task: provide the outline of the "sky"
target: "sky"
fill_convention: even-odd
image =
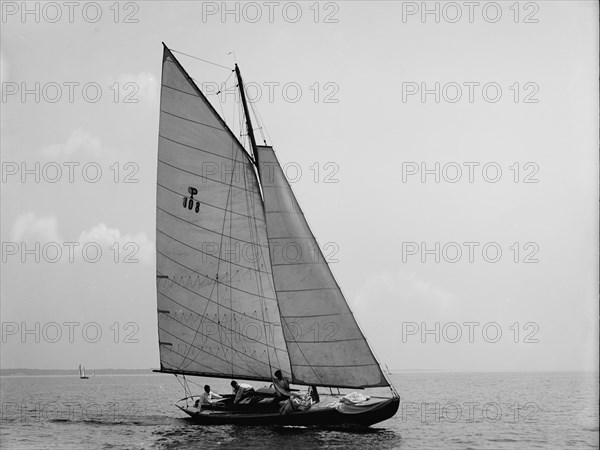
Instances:
[[[265,129],[307,218],[358,321],[380,362],[393,370],[500,371],[598,370],[598,6],[596,2],[418,2],[150,2],[2,3],[1,42],[1,274],[2,368],[124,368],[159,367],[155,274],[155,192],[162,45],[211,63],[174,53],[237,134],[240,130],[230,68],[237,60]]]

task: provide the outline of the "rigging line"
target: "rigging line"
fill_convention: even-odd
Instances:
[[[201,226],[169,212],[164,209],[157,206],[157,210],[159,210],[164,213],[177,219],[187,224],[213,234],[220,235],[218,231],[211,230],[207,228]],[[260,247],[266,247],[266,246],[243,240],[239,238],[236,238],[232,236],[228,236],[228,237],[237,241],[246,243],[247,244],[256,245]]]
[[[170,347],[165,348],[173,353],[199,365],[207,368],[211,370],[216,374],[220,373],[213,368],[205,365],[197,361],[193,361],[189,358]],[[214,358],[223,361],[228,364],[228,361],[214,354],[202,349],[195,348],[201,352],[205,353]],[[248,367],[247,369],[260,377],[263,374],[253,369],[248,365],[247,361],[242,360]],[[169,334],[185,343],[186,344],[191,345],[190,343],[185,341],[163,329],[162,330],[164,333]],[[243,355],[258,362],[262,364],[266,365],[266,363],[258,359],[246,354]],[[247,370],[244,367],[236,365],[240,370]],[[240,352],[236,353],[244,354]],[[189,363],[186,367],[189,367]]]
[[[232,70],[231,68],[211,61],[207,60],[191,55],[172,49],[169,49],[171,52],[180,54],[197,60],[223,68],[228,70]]]
[[[238,125],[240,140],[244,146],[245,150],[248,143],[246,139],[244,139],[248,136],[244,133],[244,128],[243,124],[244,120],[244,117],[242,113],[242,108],[241,103],[237,102],[236,101],[237,106],[237,110],[236,108],[233,109],[237,112],[238,124]]]
[[[272,147],[273,143],[273,142],[269,132],[268,131],[268,130],[262,121],[262,119],[260,113],[257,108],[257,113],[260,120],[262,124],[262,128],[263,128],[266,134],[268,141],[271,145]],[[265,145],[267,145],[266,142]]]
[[[211,280],[218,284],[221,284],[231,289],[234,289],[243,293],[248,294],[254,297],[258,297],[258,294],[241,289],[225,283],[217,279],[213,279],[203,274],[198,272],[187,266],[171,258],[165,254],[157,250],[156,249],[156,253],[161,255],[166,258],[187,269],[192,272],[209,280]],[[191,291],[202,297],[207,298],[194,291]],[[276,301],[276,299],[267,297],[267,299],[271,300]]]
[[[199,200],[201,204],[212,208],[227,212],[245,217],[246,215],[240,212],[230,210],[214,205],[203,200],[201,201]],[[171,193],[176,195],[178,199],[180,199],[182,194],[181,193],[171,189],[159,183],[156,185],[162,188]],[[193,222],[189,222],[187,223],[191,223]]]
[[[187,342],[179,337],[172,335],[176,337],[186,344],[190,345],[185,355],[179,355],[184,357],[184,363],[186,359],[190,362],[184,367],[187,368],[194,362],[198,364],[198,362],[189,358],[188,357],[189,353],[191,350],[192,346],[198,349],[199,351],[204,352],[219,359],[216,355],[212,355],[211,353],[204,351],[204,346],[207,341],[204,342],[200,348],[194,346],[194,344],[199,333],[200,334],[205,337],[205,335],[198,332],[203,322],[209,302],[207,302],[204,309],[201,320],[198,327],[195,331],[194,339],[193,339],[192,343]],[[252,369],[249,365],[247,361],[245,361],[242,356],[241,360],[245,363],[245,364],[250,372],[254,371],[255,373],[259,373]],[[242,354],[242,352],[240,352],[233,347],[233,342],[230,342],[231,346],[230,348],[233,350],[232,355],[235,351],[235,353]],[[210,298],[214,290],[215,285],[213,283],[213,287],[211,291]],[[265,363],[249,355],[250,358],[255,359],[259,362]],[[167,294],[162,293],[161,294],[170,299],[171,298],[165,295]],[[173,335],[165,330],[163,330],[165,333]],[[219,329],[219,340],[221,337],[221,333]],[[184,368],[183,363],[179,368],[181,369]],[[224,343],[219,342],[222,348]],[[220,317],[219,312],[217,315],[219,319]],[[207,300],[212,301],[209,297]],[[228,362],[224,358],[223,361]],[[241,366],[240,369],[244,370]],[[175,303],[179,303],[176,300]],[[218,307],[218,301],[217,303],[217,309]],[[180,322],[174,319],[176,322]],[[217,341],[211,338],[211,340]],[[205,366],[210,369],[212,368]],[[191,329],[191,327],[187,327]],[[174,352],[178,354],[178,352]],[[172,349],[169,350],[173,351]],[[188,309],[190,308],[185,308]]]
[[[240,106],[236,99],[232,108],[232,124],[235,124],[236,114],[236,112],[238,112],[237,119],[238,117],[238,122],[239,136],[240,134],[239,140],[243,147],[247,154],[247,152],[245,146],[245,144],[242,137],[242,121],[240,116],[239,111]],[[238,108],[235,108],[237,104]]]
[[[227,90],[227,82],[234,72],[232,71],[226,80],[223,82],[222,87],[215,95],[217,96],[217,100],[218,100],[221,112],[221,116],[223,117],[223,120],[225,120],[225,114],[223,106],[223,102],[220,95],[223,89]]]
[[[260,299],[261,303],[261,311],[263,319],[263,326],[265,334],[265,341],[267,348],[267,356],[271,373],[272,371],[269,343],[269,335],[265,322],[265,312],[267,317],[266,320],[270,320],[266,302],[264,296],[265,289],[264,287],[260,268],[265,266],[265,260],[262,248],[259,255],[257,251],[255,260],[256,270],[260,272],[257,277],[257,290],[263,294]],[[260,238],[256,214],[256,208],[255,197],[247,194],[248,200],[246,204],[248,221],[248,229],[251,234],[251,239],[258,241]],[[258,180],[253,177],[248,179],[244,173],[244,187],[249,188],[249,184],[259,192]],[[275,330],[272,328],[273,347],[273,352],[278,364],[281,368],[281,363],[275,342]],[[275,290],[271,283],[272,274],[267,274],[271,291],[275,296]],[[252,208],[253,217],[250,217],[250,208]],[[266,236],[266,222],[261,220],[265,225],[265,238]],[[262,200],[260,203],[261,211],[263,211]],[[276,301],[275,307],[279,308]],[[259,250],[255,246],[254,250]],[[246,192],[251,191],[247,188]]]
[[[242,355],[242,354],[263,364],[265,363],[263,362],[258,359],[251,356],[249,356],[233,347],[234,344],[232,340],[229,340],[229,345],[225,344],[225,346],[221,340],[221,328],[225,328],[220,325],[220,314],[219,307],[220,305],[218,301],[218,285],[217,288],[217,317],[219,321],[218,323],[219,329],[219,342],[222,348],[223,347],[227,347],[234,351],[232,351],[232,378],[233,376],[233,355],[237,353],[238,354]],[[199,332],[199,330],[205,317],[205,314],[208,307],[209,302],[207,302],[204,309],[200,323],[197,329],[196,328],[196,333],[194,337],[193,341],[194,343]],[[242,356],[240,359],[247,367],[246,367],[250,372],[254,372],[260,375],[260,373],[256,372],[248,363]],[[211,355],[211,356],[215,356],[210,353],[205,351],[204,349],[204,345],[205,345],[207,341],[206,340],[199,349],[199,351],[202,351]],[[212,301],[214,304],[214,300],[210,300],[214,291],[215,285],[217,285],[217,283],[215,283],[207,300]],[[190,361],[185,367],[189,367],[192,362],[195,362],[190,359],[189,361]],[[190,348],[186,354],[185,358],[188,359],[187,356],[189,353]],[[240,366],[235,365],[238,367],[243,370],[245,370]],[[228,363],[228,361],[224,359],[222,360]],[[162,295],[167,296],[165,297],[170,298],[163,293]],[[218,341],[215,341],[217,340],[210,338],[216,342]],[[226,340],[227,342],[227,338],[226,336]],[[189,345],[193,345],[193,342],[192,344]],[[190,308],[185,308],[188,309]],[[209,320],[211,319],[206,319]]]
[[[257,248],[259,249],[263,267],[266,269],[267,263],[269,266],[270,274],[267,274],[267,280],[268,286],[273,293],[276,299],[275,312],[281,323],[281,312],[279,302],[276,291],[271,265],[272,263],[270,246],[268,236],[268,226],[266,221],[265,208],[265,204],[261,195],[260,202],[260,210],[262,213],[262,217],[258,218],[254,217],[254,226],[257,233],[258,233],[258,220],[264,223],[265,229],[265,236],[267,240],[267,246]],[[284,352],[286,359],[286,366],[289,365],[290,375],[292,374],[291,365],[291,360],[288,352],[288,348],[283,331],[283,326],[281,325],[282,338],[286,348]],[[279,356],[279,352],[276,351],[277,347],[275,341],[275,329],[273,329],[273,345],[275,357],[279,368],[283,368]],[[260,186],[258,178],[251,178],[256,184],[260,191]],[[266,309],[267,318],[270,322],[269,312]],[[256,171],[258,171],[258,167],[256,167]],[[265,250],[267,254],[265,258]]]
[[[228,187],[227,196],[225,203],[225,209],[227,210],[230,204],[232,190],[233,180],[234,175],[236,171],[236,163],[237,161],[235,149],[232,145],[232,157],[234,158],[232,171],[231,172],[230,182]],[[223,220],[221,230],[220,248],[223,248],[223,244],[225,227],[227,220],[227,212],[223,216]],[[219,291],[217,285],[217,312],[220,318],[220,312]],[[220,270],[221,260],[217,261],[217,279]],[[230,303],[231,308],[232,306],[232,291],[233,290],[229,289]],[[222,338],[222,330],[220,326],[218,327],[219,333],[219,342]],[[232,368],[232,379],[234,374],[233,369],[233,353],[231,362]],[[231,248],[231,237],[230,237],[229,242]],[[230,272],[231,274],[231,264],[229,264]],[[231,215],[229,220],[231,224]],[[221,347],[223,344],[221,341]],[[231,235],[230,231],[229,237]],[[230,206],[233,208],[233,205]]]
[[[228,183],[215,179],[209,178],[205,176],[197,174],[193,172],[182,168],[172,164],[158,158],[158,162],[182,172],[192,175],[199,178],[213,182],[227,185]],[[229,185],[238,189],[245,189],[243,188],[232,184]]]
[[[277,313],[281,322],[282,336],[286,349],[286,354],[290,369],[290,373],[293,379],[293,368],[288,341],[285,336],[284,324],[284,320],[279,302],[274,280],[274,275],[271,270],[271,273],[268,277],[268,282],[277,300]],[[265,259],[264,251],[264,247],[259,247],[263,261],[268,261],[272,266],[273,260],[273,255],[270,249],[270,243],[267,219],[266,216],[266,199],[263,198],[263,207],[261,208],[262,214],[262,218],[265,224],[265,233],[267,240],[267,256]],[[281,364],[276,351],[276,353],[278,364]],[[302,349],[299,350],[302,354]],[[303,355],[305,359],[307,358]]]
[[[188,358],[189,352],[192,346],[198,350],[223,361],[226,363],[230,363],[225,359],[219,358],[219,357],[203,349],[206,343],[206,342],[200,347],[196,347],[193,343],[189,343],[181,338],[170,333],[166,330],[159,327],[159,329],[162,329],[165,333],[169,334],[187,344],[191,346],[186,353],[186,355],[182,355],[170,348],[168,349],[173,352],[185,358],[184,361],[186,360],[190,361],[184,367],[183,364],[178,368],[180,369],[189,368],[192,363],[199,364],[209,369],[215,371],[214,367],[210,367],[202,364],[197,361]],[[218,341],[212,338],[208,338],[221,344],[221,347],[228,348],[232,350],[232,355],[236,354],[240,355],[240,359],[246,366],[246,368],[235,364],[234,365],[242,370],[248,370],[249,372],[253,372],[260,376],[261,374],[252,368],[248,362],[243,358],[245,357],[255,361],[262,364],[267,364],[259,359],[238,350],[234,347],[233,341],[229,341],[230,345],[225,345]],[[174,319],[177,322],[185,326],[186,325],[181,322]],[[203,336],[207,337],[209,336],[199,333]],[[224,355],[226,353],[224,349],[223,351]],[[201,323],[198,328],[199,330]],[[190,326],[189,328],[193,330]],[[195,336],[194,339],[195,342]],[[233,355],[232,358],[233,361]],[[233,377],[233,371],[232,374]]]
[[[270,356],[269,339],[269,334],[265,322],[265,313],[266,311],[268,321],[268,313],[265,300],[264,299],[264,288],[262,282],[262,278],[259,273],[256,278],[256,283],[257,291],[263,295],[259,297],[259,301],[263,320],[263,327],[265,335],[265,340],[270,373],[272,373],[272,368]],[[256,220],[253,221],[248,217],[248,227],[251,240],[259,239],[258,235],[258,231],[256,227]],[[249,209],[251,206],[253,211],[256,211],[256,206],[254,202],[254,197],[246,193],[247,199],[247,203],[246,201],[248,215],[250,213]],[[245,186],[248,187],[247,179],[244,177]],[[258,266],[261,262],[257,261],[254,263]],[[275,343],[273,341],[273,347],[275,347]],[[257,270],[261,270],[259,266]],[[277,359],[279,364],[278,357]],[[275,353],[277,357],[276,351]]]
[[[237,154],[235,145],[232,145],[232,152],[234,152],[236,157],[233,160],[233,169],[231,173],[231,176],[225,208],[227,209],[230,201],[233,184],[233,178],[237,167]],[[227,214],[224,213],[221,234],[221,240],[220,245],[223,246],[223,238],[228,237],[231,245],[232,236],[225,236],[223,232],[227,221]],[[230,297],[230,305],[232,308],[232,289],[240,290],[239,289],[221,282],[216,281],[220,284],[223,284],[226,288],[229,287]],[[219,296],[218,285],[217,287],[217,299],[216,303],[219,317],[220,317],[220,307],[223,306],[219,301]],[[222,341],[222,327],[219,327],[219,341],[222,347],[224,345]],[[220,259],[217,264],[217,281],[218,279],[218,275],[221,263]],[[232,351],[232,379],[234,376],[233,365],[234,367],[233,358],[234,355]],[[253,370],[242,357],[242,361],[247,365],[249,370]],[[242,353],[236,350],[234,351],[240,354]],[[227,340],[227,336],[225,336],[225,340]],[[223,360],[227,363],[229,361]],[[229,342],[233,345],[233,342]],[[261,362],[260,360],[256,360]],[[211,296],[212,298],[212,291]]]
[[[229,236],[232,236],[232,223],[233,223],[231,215],[230,214],[229,227]],[[230,290],[229,300],[230,308],[233,308],[233,300],[232,291]],[[231,371],[232,377],[233,379],[234,371],[234,365],[233,354],[232,352],[231,365]],[[232,263],[230,258],[229,263],[229,270],[231,274],[232,272]],[[228,205],[229,200],[229,194],[225,207],[226,210]],[[232,153],[235,153],[233,146],[232,147]],[[236,166],[234,160],[234,169],[232,172],[234,171]],[[226,216],[226,212],[224,215],[224,220]],[[231,238],[230,240],[230,247],[231,245]],[[233,208],[233,205],[231,205],[231,208]]]
[[[196,347],[194,344],[199,333],[200,328],[203,324],[205,314],[206,316],[206,311],[210,302],[210,297],[212,297],[212,293],[214,290],[217,283],[213,283],[209,297],[207,300],[204,310],[201,316],[202,317],[199,324],[195,331],[195,333],[192,341],[189,345],[188,349],[185,355],[181,355],[185,358],[181,364],[180,368],[184,368],[183,364],[184,364],[187,359],[190,362],[184,367],[187,368],[195,361],[189,358],[188,357],[192,347]],[[204,344],[200,347],[200,351],[202,351]],[[184,343],[183,339],[180,338]],[[169,297],[164,294],[166,297]]]
[[[156,231],[160,233],[174,241],[196,251],[201,254],[218,260],[225,261],[220,257],[210,253],[205,252],[190,245],[182,241],[181,241],[174,237],[157,228]],[[242,269],[251,270],[255,270],[254,268],[245,266],[240,264],[229,261],[234,265]],[[271,272],[262,271],[256,268],[256,271],[263,273],[269,273]],[[207,261],[202,261],[205,262]]]
[[[229,158],[218,153],[211,152],[205,149],[188,144],[177,141],[164,135],[159,133],[159,138],[161,138],[171,142],[177,145],[195,150],[208,154],[216,156],[227,160],[231,160],[231,158]],[[240,151],[246,151],[243,147],[240,142],[239,147],[240,145]]]
[[[223,107],[223,103],[221,99],[220,92],[220,90],[216,95],[217,97],[221,113],[221,118],[222,116],[224,121],[226,117],[225,112]]]
[[[186,387],[179,378],[179,377],[176,373],[175,376],[177,380],[180,384],[182,387],[184,391],[184,395],[187,397],[188,396],[188,391]],[[186,399],[186,407],[188,407],[188,405],[187,398]],[[185,378],[184,379],[185,381]]]
[[[186,309],[193,312],[198,315],[201,314],[196,313],[189,308],[175,300],[163,293],[158,293],[161,295],[170,300],[174,303],[181,306]],[[168,317],[172,320],[176,322],[193,331],[196,331],[196,329],[180,321],[169,315]],[[244,334],[238,332],[231,328],[222,327],[233,334],[242,335]],[[243,338],[262,344],[262,342],[258,340],[248,337]],[[205,334],[201,333],[200,334],[208,339],[218,342],[218,341]],[[235,347],[224,344],[224,346],[233,350],[239,352]],[[212,320],[207,317],[205,317],[206,321],[216,324],[218,323]],[[276,350],[282,350],[281,348]]]
[[[200,387],[204,386],[200,383],[198,383],[192,380],[187,380],[186,378],[186,381],[188,385],[190,384],[195,385],[199,387]]]
[[[261,134],[262,139],[263,137],[263,142],[266,147],[266,143],[265,134],[263,130],[268,133],[260,115],[258,111],[258,106],[254,104],[254,102],[249,101],[251,109],[256,119],[258,128],[257,128]],[[271,141],[269,135],[269,142]]]
[[[198,362],[189,358],[188,357],[189,353],[191,350],[192,346],[196,348],[194,344],[199,333],[200,327],[202,326],[204,319],[206,315],[206,311],[210,302],[215,300],[211,300],[212,294],[214,291],[215,287],[218,283],[214,283],[208,298],[205,298],[208,300],[206,304],[203,312],[201,316],[202,317],[198,326],[195,332],[194,339],[193,337],[192,343],[189,343],[180,338],[179,339],[186,343],[190,345],[185,355],[180,355],[184,357],[184,360],[179,368],[181,369],[184,368],[188,368],[193,362],[198,363]],[[204,345],[207,341],[205,341],[205,342],[199,349],[199,351],[203,351]],[[166,294],[162,293],[160,293],[164,296],[174,301],[174,300],[169,297]],[[244,361],[249,370],[252,371],[247,362]],[[184,367],[184,364],[186,360],[190,361]],[[220,319],[220,312],[217,316],[218,319]],[[163,330],[169,334],[172,334],[165,331],[167,330]],[[217,302],[217,309],[218,307],[218,300]],[[194,311],[188,308],[187,308],[185,308],[191,310],[189,311]],[[233,347],[231,348],[235,351],[236,351]],[[220,346],[223,346],[222,342]],[[179,303],[175,301],[175,303]],[[192,327],[187,327],[190,328]],[[207,353],[209,352],[204,352]]]
[[[178,284],[175,280],[168,278],[171,283],[181,287],[182,288],[206,300],[211,303],[214,303],[214,300],[204,296],[201,294],[193,290],[189,289],[185,286],[179,283]],[[241,315],[245,314],[241,312],[233,309],[231,311],[235,313],[237,313]],[[166,276],[167,275],[160,273],[162,272],[157,271],[157,274]],[[185,308],[191,311],[196,312],[187,307]],[[165,294],[161,292],[161,294],[165,295]],[[250,316],[245,315],[249,318]],[[260,319],[256,319],[254,320],[258,320]]]
[[[227,210],[229,206],[233,209],[233,204],[229,205],[231,200],[232,204],[233,200],[231,195],[232,191],[232,186],[234,174],[236,172],[237,154],[233,145],[231,149],[232,153],[233,165],[230,182],[231,182],[228,190],[227,197],[225,204],[225,209]],[[227,220],[227,212],[223,216],[222,230],[221,245],[222,247],[223,241],[224,233]],[[229,219],[229,244],[231,248],[232,224],[233,222],[230,214]],[[230,308],[234,309],[233,308],[233,292],[230,288],[229,293],[229,300]],[[231,365],[231,373],[232,379],[234,376],[234,356],[232,352]],[[231,274],[232,270],[231,260],[225,262],[225,264],[229,263],[229,271]],[[218,268],[221,263],[221,261],[218,262]],[[221,334],[219,332],[219,337]]]
[[[318,380],[323,384],[321,379],[308,359],[304,353],[301,346],[300,345],[296,340],[293,333],[288,325],[286,320],[282,317],[282,321],[284,322],[287,327],[293,342],[297,345],[299,351],[303,357],[307,364],[305,365],[294,364],[294,366],[302,366],[306,367],[307,365],[311,369]],[[291,362],[290,360],[290,364],[292,364]]]

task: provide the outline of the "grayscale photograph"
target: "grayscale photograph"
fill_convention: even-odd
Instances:
[[[1,111],[0,440],[1,449],[191,449],[200,448],[313,449],[599,449],[599,47],[599,3],[591,0],[557,1],[109,1],[1,1],[0,44]]]

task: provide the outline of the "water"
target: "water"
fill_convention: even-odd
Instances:
[[[391,376],[402,400],[398,413],[391,419],[363,431],[342,431],[295,427],[241,427],[229,426],[203,427],[192,424],[172,403],[184,396],[176,377],[158,374],[135,376],[99,376],[86,380],[63,376],[49,377],[1,377],[2,411],[0,445],[2,449],[114,449],[239,448],[328,448],[473,449],[598,448],[598,375],[581,373],[492,373],[488,374],[406,373]],[[205,380],[215,391],[229,392],[227,380]]]

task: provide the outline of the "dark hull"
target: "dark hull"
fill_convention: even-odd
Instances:
[[[257,412],[209,411],[200,413],[183,407],[179,407],[189,415],[195,423],[205,425],[220,425],[224,424],[247,425],[284,425],[307,426],[361,426],[366,427],[390,418],[397,412],[399,405],[399,398],[395,397],[390,399],[380,401],[361,412],[344,413],[334,408],[319,407],[313,408],[307,411],[295,412],[286,415],[282,415],[277,412]]]

